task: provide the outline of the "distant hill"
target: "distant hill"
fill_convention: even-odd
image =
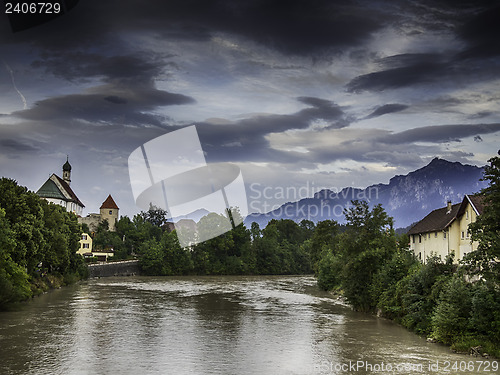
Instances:
[[[190,213],[190,214],[179,216],[172,218],[168,219],[175,223],[181,220],[188,219],[195,220],[193,221],[197,222],[203,217],[209,214],[210,212],[203,208]]]
[[[293,202],[286,203],[277,209],[268,213],[260,214],[251,214],[245,219],[245,223],[249,228],[252,222],[258,222],[262,229],[271,219],[287,218],[296,221],[307,219],[315,222],[332,218],[342,224],[345,220],[342,210],[354,199],[367,200],[371,206],[381,203],[387,213],[395,219],[395,227],[406,227],[421,219],[434,209],[445,206],[448,200],[457,203],[461,201],[464,195],[478,192],[488,184],[480,180],[483,175],[483,168],[435,158],[426,166],[405,175],[398,175],[390,179],[389,184],[379,184],[370,186],[365,189],[347,187],[338,192],[326,189],[318,192],[312,197]]]

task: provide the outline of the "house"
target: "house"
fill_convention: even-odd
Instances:
[[[110,248],[104,250],[100,249],[93,249],[93,240],[91,236],[86,233],[82,233],[81,238],[79,242],[80,243],[80,247],[77,253],[80,254],[85,258],[90,258],[95,257],[99,261],[107,261],[109,258],[114,256],[114,250]]]
[[[79,217],[77,221],[81,224],[87,224],[91,232],[95,232],[98,226],[102,221],[107,220],[108,222],[108,227],[109,231],[116,231],[116,224],[119,218],[119,208],[113,199],[109,194],[105,201],[101,205],[99,213],[91,213],[85,217]]]
[[[80,254],[85,257],[86,256],[92,256],[92,238],[89,234],[85,233],[82,233],[81,238],[79,242],[80,243],[80,247],[77,253]]]
[[[79,216],[81,215],[84,207],[83,203],[80,201],[70,186],[71,180],[71,166],[67,158],[67,160],[62,167],[63,171],[63,178],[61,178],[55,174],[52,174],[36,193],[39,196],[49,202],[63,206],[68,212],[72,212]]]
[[[424,261],[431,255],[436,255],[444,260],[449,255],[454,254],[454,261],[457,262],[462,259],[468,253],[477,249],[477,243],[471,241],[468,229],[468,225],[476,221],[477,216],[482,215],[484,204],[481,196],[473,195],[465,195],[461,203],[452,205],[450,200],[446,207],[440,208],[433,211],[416,224],[409,230],[408,234],[410,238],[410,248],[418,258]]]

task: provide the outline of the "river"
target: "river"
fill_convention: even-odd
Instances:
[[[0,313],[0,374],[122,375],[171,374],[175,375],[190,374],[288,374],[441,374],[448,368],[450,374],[496,373],[491,362],[486,372],[486,364],[479,365],[480,359],[452,353],[449,348],[431,343],[390,321],[354,311],[317,288],[315,278],[302,276],[244,277],[135,277],[94,279],[45,294],[23,305],[16,311]],[[471,371],[461,371],[467,362]]]

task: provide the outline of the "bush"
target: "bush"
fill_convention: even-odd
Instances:
[[[338,255],[334,255],[331,250],[328,249],[323,252],[323,254],[318,264],[318,273],[317,280],[319,288],[326,290],[331,290],[340,287],[341,283],[341,278],[342,272],[343,262]]]
[[[432,316],[432,337],[443,343],[452,344],[459,337],[464,335],[469,325],[469,321],[472,303],[471,285],[463,280],[460,276],[455,275],[445,283],[444,287],[441,291],[437,305]]]

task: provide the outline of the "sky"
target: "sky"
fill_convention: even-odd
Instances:
[[[0,173],[35,192],[53,172],[62,177],[62,166],[68,155],[72,168],[72,188],[86,207],[84,213],[96,212],[110,193],[124,214],[131,217],[140,211],[134,201],[127,164],[130,153],[148,141],[180,128],[196,125],[207,163],[234,163],[242,170],[250,211],[268,211],[282,203],[312,195],[322,188],[366,187],[425,166],[435,157],[483,167],[500,147],[500,1],[434,0],[363,1],[293,0],[147,0],[81,0],[71,11],[47,23],[14,33],[5,14],[0,14]]]

